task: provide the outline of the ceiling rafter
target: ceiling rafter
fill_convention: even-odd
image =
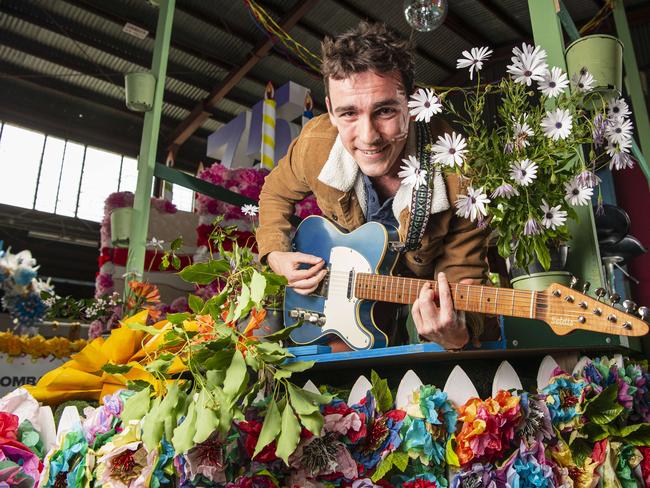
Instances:
[[[475,0],[484,8],[500,21],[500,22],[516,32],[519,38],[525,39],[532,38],[532,32],[520,24],[518,20],[513,17],[507,10],[498,5],[498,1],[490,0]]]
[[[89,31],[87,27],[72,23],[54,13],[49,14],[59,24],[65,26],[66,32],[62,33],[58,27],[53,21],[38,14],[38,10],[33,8],[26,9],[22,8],[23,4],[4,0],[0,5],[0,12],[14,17],[20,20],[47,30],[58,35],[64,36],[74,41],[104,52],[119,59],[141,67],[147,70],[151,62],[151,54],[144,50],[131,45],[108,38],[100,33]],[[188,68],[169,61],[168,66],[169,78],[199,89],[209,92],[213,82],[201,74],[188,72]]]
[[[346,0],[330,0],[334,3],[338,5],[342,8],[348,11],[360,19],[365,19],[374,22],[380,22],[380,19],[377,18],[351,4]],[[425,51],[421,47],[416,47],[416,54],[426,60],[452,74],[456,67],[439,58]]]
[[[64,0],[72,5],[83,10],[113,23],[117,25],[124,26],[127,22],[150,32],[155,36],[155,24],[149,25],[145,25],[132,19],[116,14],[104,6],[100,6],[88,0]],[[227,72],[233,68],[236,64],[218,57],[209,52],[180,39],[172,38],[170,43],[170,47],[182,53],[209,63],[222,70]],[[243,107],[248,108],[257,101],[239,94],[233,94],[231,93],[227,99]],[[189,82],[203,90],[209,92],[214,82],[209,75],[200,74],[207,79],[196,82]],[[262,78],[251,75],[246,78],[260,86],[261,94],[268,81]],[[148,60],[144,66],[150,66],[152,54],[147,51],[146,58]],[[168,72],[181,71],[183,70],[171,69],[173,62],[168,62]],[[178,77],[173,74],[167,77],[178,79]],[[189,71],[185,67],[184,71]]]
[[[490,41],[481,34],[477,32],[475,28],[466,23],[462,17],[456,14],[449,9],[445,20],[443,26],[447,28],[460,38],[464,40],[473,46],[490,46]]]
[[[276,40],[266,39],[257,45],[242,64],[238,68],[231,70],[224,80],[216,86],[204,100],[197,105],[191,113],[174,131],[169,140],[168,148],[171,154],[175,154],[179,148],[187,139],[203,122],[209,115],[208,111],[229,93],[232,89],[271,49]],[[283,30],[289,31],[305,13],[315,6],[318,0],[298,0],[292,9],[278,23]]]
[[[3,40],[3,44],[15,50],[79,73],[110,84],[124,91],[122,74],[106,73],[99,71],[97,65],[87,60],[77,57],[59,49],[41,44],[35,40],[4,29],[0,29],[0,36]],[[165,103],[189,111],[191,110],[195,101],[188,97],[166,90],[164,96]],[[224,112],[214,113],[213,118],[222,123],[228,122],[233,117]],[[128,110],[124,104],[124,111]],[[44,73],[42,78],[47,78]]]

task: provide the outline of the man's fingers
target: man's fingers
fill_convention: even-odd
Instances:
[[[298,252],[294,252],[293,255],[295,262],[300,263],[313,264],[324,263],[323,259],[317,256],[312,255]]]
[[[423,318],[428,318],[427,322],[434,322],[432,319],[438,316],[438,308],[434,301],[434,293],[430,286],[427,282],[420,291],[419,298],[419,312]],[[435,328],[436,323],[433,323],[433,328]]]
[[[321,272],[314,276],[307,279],[303,279],[289,282],[288,286],[292,287],[297,293],[302,294],[308,294],[315,290],[320,282],[326,275],[327,271],[322,269]]]
[[[322,269],[324,265],[324,260],[319,263],[312,266],[306,269],[295,269],[288,273],[286,277],[289,283],[310,279],[319,274],[323,274],[323,278],[326,271]]]
[[[443,322],[449,322],[453,321],[454,307],[450,287],[445,273],[441,272],[438,275],[438,290],[440,306],[441,318]]]

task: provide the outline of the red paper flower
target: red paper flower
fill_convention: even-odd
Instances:
[[[10,440],[17,440],[17,433],[18,429],[19,421],[17,416],[13,414],[4,412],[0,412],[0,443],[5,443]]]

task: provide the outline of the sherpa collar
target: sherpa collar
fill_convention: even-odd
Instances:
[[[318,177],[319,181],[340,191],[347,192],[354,190],[364,215],[366,215],[367,197],[362,175],[356,162],[351,155],[344,147],[338,135],[327,159]],[[431,208],[431,214],[445,211],[450,207],[445,184],[441,171],[436,167],[433,181],[434,187]],[[405,207],[410,209],[413,187],[400,186],[393,200],[393,212],[397,221],[399,222],[401,212]],[[405,154],[416,155],[416,127],[412,120],[409,125],[409,133],[407,138]]]

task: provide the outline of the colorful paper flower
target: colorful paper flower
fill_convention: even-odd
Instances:
[[[587,384],[583,381],[565,374],[561,374],[552,378],[549,384],[540,392],[545,398],[551,417],[554,426],[561,430],[569,429],[581,426],[582,403],[584,399]]]
[[[156,467],[158,454],[155,449],[148,453],[138,436],[135,428],[130,427],[112,438],[110,442],[104,445],[98,452],[97,480],[105,486],[110,486],[114,488],[132,488],[148,486],[154,469]]]
[[[533,487],[538,488],[553,488],[555,487],[552,467],[548,464],[544,455],[544,449],[541,443],[536,442],[529,448],[522,442],[519,449],[510,462],[506,472],[507,486]]]
[[[57,447],[51,450],[46,459],[46,467],[42,473],[40,485],[44,488],[57,488],[61,486],[85,486],[90,481],[88,461],[88,443],[82,430],[72,430],[64,435],[60,440]]]

